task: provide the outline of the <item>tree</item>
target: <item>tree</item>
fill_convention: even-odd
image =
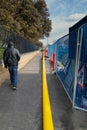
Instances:
[[[41,37],[44,38],[45,36],[48,37],[50,32],[51,32],[51,28],[52,30],[51,25],[51,20],[49,18],[49,12],[45,1],[43,0],[37,0],[35,3],[35,7],[36,7],[41,16],[41,24],[42,32]]]
[[[20,35],[32,41],[33,42],[38,43],[39,39],[43,37],[43,38],[49,36],[49,34],[51,30],[51,20],[49,19],[49,15],[48,11],[47,6],[44,0],[0,0],[0,25],[1,25],[7,28],[11,29]]]

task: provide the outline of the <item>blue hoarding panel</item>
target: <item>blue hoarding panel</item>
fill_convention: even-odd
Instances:
[[[49,47],[50,49],[50,54],[54,53],[55,51],[56,55],[56,73],[58,77],[62,83],[65,90],[68,96],[73,103],[73,106],[79,109],[87,111],[87,21],[86,22],[87,18],[86,16],[85,19],[84,19],[71,28],[69,30],[69,35],[67,35],[59,39],[53,44]],[[85,21],[86,23],[84,23]],[[75,71],[76,70],[78,71]]]
[[[60,79],[63,85],[63,86],[67,93],[70,99],[73,100],[73,95],[74,81],[74,74],[75,70],[74,72],[75,66],[75,62],[73,60],[69,59],[69,35],[66,35],[66,36],[62,38],[57,41],[57,50],[56,57],[57,55],[56,62],[56,73],[57,75]]]
[[[80,57],[81,62],[86,63],[87,63],[87,24],[86,24],[82,26],[83,30],[83,37],[82,42],[81,55],[81,59]]]
[[[76,55],[76,50],[77,36],[77,30],[73,31],[75,32],[69,33],[69,58],[71,59],[75,59]]]
[[[48,45],[48,56],[50,59],[51,54],[56,52],[56,43],[55,43],[51,45]]]

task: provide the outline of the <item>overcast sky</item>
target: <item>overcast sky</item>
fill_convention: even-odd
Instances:
[[[54,43],[57,39],[67,34],[68,34],[68,29],[85,16],[87,15],[87,0],[45,0],[47,5],[47,7],[49,11],[50,15],[50,19],[52,20],[52,30],[50,34],[50,37],[47,39],[42,40],[43,44],[45,45]]]

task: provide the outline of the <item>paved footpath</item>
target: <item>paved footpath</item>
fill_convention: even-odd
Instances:
[[[44,60],[46,61],[46,65],[47,77],[49,92],[51,105],[53,117],[54,124],[55,130],[87,130],[87,112],[85,112],[78,110],[72,109],[72,105],[67,96],[64,90],[62,85],[58,79],[56,75],[52,74],[49,60],[48,59]]]
[[[1,86],[0,89],[0,130],[42,130],[42,106],[41,99],[42,101],[41,92],[41,54],[39,54],[32,60],[22,69],[20,70],[19,75],[19,80],[18,87],[16,91],[12,90],[10,86],[9,85],[9,81],[8,81]]]
[[[30,61],[24,68],[20,70],[19,75],[19,82],[18,87],[16,91],[13,91],[9,85],[9,81],[6,81],[0,88],[0,130],[42,130],[42,96],[41,87],[42,89],[41,82],[41,73],[42,69],[41,62],[41,54],[38,54],[35,58]],[[55,130],[87,130],[87,112],[85,112],[73,109],[71,103],[68,98],[60,82],[56,76],[57,75],[52,74],[51,69],[51,67],[48,59],[46,59],[46,66],[47,78],[49,93],[52,111],[54,124]]]

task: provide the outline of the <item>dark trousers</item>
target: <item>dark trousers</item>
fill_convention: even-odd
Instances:
[[[12,85],[16,87],[17,87],[18,79],[18,66],[11,66],[9,67],[8,67],[10,75],[10,80]]]

